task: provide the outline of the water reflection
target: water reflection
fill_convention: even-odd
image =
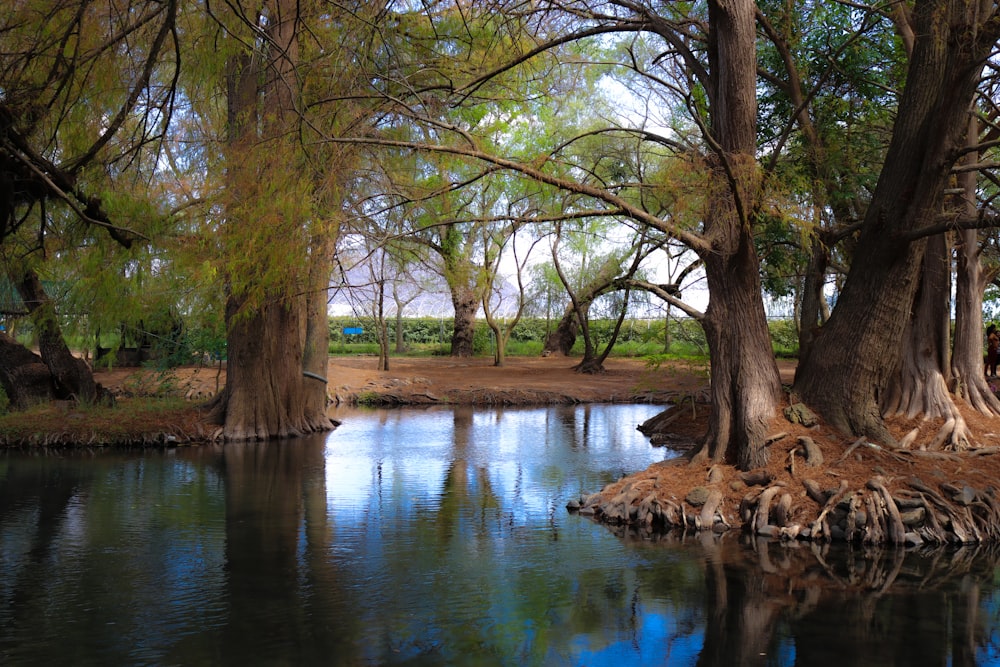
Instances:
[[[997,656],[997,556],[993,551],[865,552],[698,536],[667,536],[655,542],[620,535],[564,510],[565,501],[664,457],[634,429],[657,409],[652,406],[595,406],[531,410],[447,410],[351,412],[333,435],[287,442],[124,454],[30,456],[10,453],[0,459],[0,664],[9,665],[62,664],[305,664],[754,665],[987,664]]]

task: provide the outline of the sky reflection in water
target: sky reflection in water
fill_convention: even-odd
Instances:
[[[347,411],[343,426],[327,437],[261,444],[148,452],[0,456],[0,665],[454,664],[459,665],[837,665],[996,664],[998,613],[993,550],[861,553],[702,536],[658,541],[626,537],[565,511],[566,501],[670,455],[649,445],[634,426],[659,411],[655,406],[577,406],[539,409]]]

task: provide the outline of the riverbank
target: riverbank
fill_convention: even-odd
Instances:
[[[957,451],[934,445],[944,420],[894,416],[886,424],[899,445],[891,447],[842,435],[800,406],[784,404],[768,425],[768,465],[744,473],[731,466],[679,457],[659,463],[569,501],[566,508],[611,527],[619,535],[629,534],[647,540],[675,531],[702,533],[744,532],[781,541],[849,542],[867,547],[890,544],[907,547],[999,543],[1000,535],[1000,423],[962,403],[956,405],[974,437],[969,447]],[[656,421],[675,420],[655,436],[677,450],[692,450],[706,431],[708,410],[687,410],[683,403],[661,415]]]
[[[637,472],[569,502],[568,508],[607,524],[648,537],[673,529],[704,531],[749,530],[759,535],[780,539],[847,540],[868,544],[903,543],[907,545],[1000,541],[1000,429],[995,421],[965,406],[958,406],[976,441],[968,451],[925,451],[943,423],[919,418],[892,418],[887,425],[897,441],[912,432],[912,448],[888,449],[860,439],[851,441],[828,427],[818,418],[812,423],[788,420],[784,404],[769,425],[769,465],[747,474],[726,465],[691,463],[679,457]],[[577,374],[571,357],[513,358],[502,368],[494,367],[490,359],[392,358],[390,371],[376,371],[377,360],[370,357],[337,357],[330,360],[328,394],[331,404],[398,406],[449,405],[518,406],[588,403],[648,403],[674,407],[662,415],[670,424],[651,432],[650,442],[680,452],[691,449],[707,429],[709,412],[707,367],[694,363],[678,361],[652,366],[640,359],[608,359],[605,374]],[[97,372],[94,377],[116,397],[112,408],[86,408],[63,402],[0,418],[0,446],[31,447],[183,446],[217,441],[221,434],[201,406],[225,386],[225,368],[190,367],[164,372],[130,369]],[[795,362],[778,361],[783,383],[791,383]]]
[[[490,358],[455,359],[447,357],[392,358],[389,371],[378,371],[375,357],[330,357],[328,393],[330,403],[392,406],[440,404],[444,405],[517,406],[587,403],[640,403],[667,404],[683,400],[707,401],[707,366],[698,362],[672,361],[653,366],[643,359],[608,359],[605,374],[580,374],[573,369],[577,359],[554,357],[510,357],[504,367],[494,367]],[[114,407],[82,407],[64,401],[0,418],[0,446],[182,446],[218,439],[218,427],[208,422],[202,406],[226,385],[225,367],[193,366],[163,371],[129,368],[95,370],[95,378],[115,399]],[[784,361],[789,378],[794,366]]]

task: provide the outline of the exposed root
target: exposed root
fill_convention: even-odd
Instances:
[[[938,370],[922,371],[911,368],[909,374],[905,373],[890,392],[882,407],[883,417],[902,416],[910,420],[922,415],[924,420],[943,419],[944,421],[934,438],[922,448],[932,450],[948,449],[953,450],[965,450],[974,447],[972,434],[953,397],[942,374]],[[913,445],[912,440],[905,445]],[[899,447],[905,446],[901,441]]]
[[[571,501],[566,508],[612,526],[624,526],[650,536],[676,530],[720,533],[732,530],[783,541],[808,541],[818,544],[843,541],[864,545],[979,544],[1000,540],[1000,501],[993,477],[979,472],[983,457],[1000,454],[1000,447],[953,451],[922,449],[887,449],[860,439],[845,447],[841,455],[833,457],[810,437],[798,436],[793,444],[786,437],[783,451],[776,457],[783,462],[782,474],[775,476],[774,467],[741,473],[727,465],[705,461],[673,461],[654,465],[643,474],[620,480],[595,493]],[[690,479],[694,469],[704,475],[694,488],[677,488],[677,479]],[[833,460],[831,464],[808,465],[810,461]],[[832,487],[822,479],[841,477]],[[953,431],[957,426],[948,424],[937,431]],[[866,478],[857,475],[868,470]],[[807,466],[796,462],[804,458]]]

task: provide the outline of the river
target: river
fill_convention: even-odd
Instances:
[[[784,545],[732,536],[674,535],[652,539],[618,532],[566,511],[566,501],[671,455],[669,450],[652,448],[635,427],[660,409],[649,405],[598,405],[528,409],[449,408],[339,411],[343,425],[329,435],[260,444],[194,447],[165,450],[6,453],[0,456],[0,665],[774,665],[1000,665],[1000,584],[997,549],[879,550],[800,544]]]

